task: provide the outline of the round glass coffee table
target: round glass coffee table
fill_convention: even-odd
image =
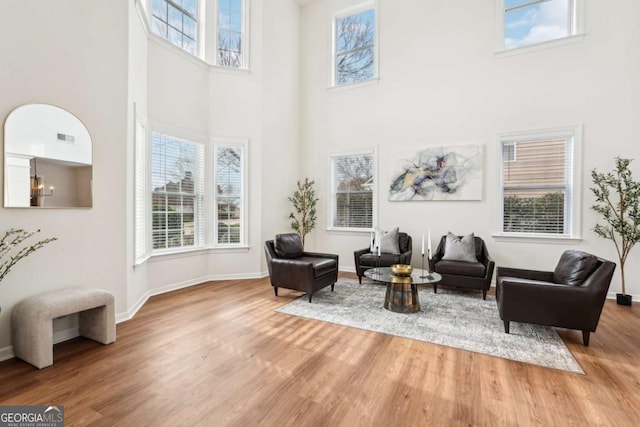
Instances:
[[[381,267],[365,270],[364,275],[375,281],[387,284],[384,308],[390,311],[401,313],[414,313],[420,311],[420,305],[418,293],[418,285],[426,285],[439,282],[442,278],[440,274],[420,269],[413,269],[411,276],[399,276],[393,275],[390,267]]]

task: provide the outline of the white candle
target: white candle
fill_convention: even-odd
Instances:
[[[431,240],[430,229],[428,229],[428,258],[431,259],[431,254],[432,250],[431,245]]]
[[[379,258],[381,254],[380,243],[380,242],[378,242],[377,251],[378,256]]]
[[[425,252],[425,236],[423,232],[422,236],[422,240],[421,251],[422,256],[424,256]]]

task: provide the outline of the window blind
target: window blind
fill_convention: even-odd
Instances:
[[[152,235],[153,249],[157,250],[196,246],[204,246],[204,211],[203,207],[204,179],[204,145],[156,133],[152,133],[151,169],[152,205]]]
[[[244,148],[240,146],[231,146],[215,145],[215,208],[216,216],[215,223],[214,242],[219,245],[238,244],[244,241],[244,234],[242,218],[244,214],[243,197]]]
[[[572,139],[571,135],[547,138],[512,141],[502,141],[502,148],[503,232],[567,235],[571,233],[572,203],[572,178],[573,174]]]
[[[375,159],[373,153],[368,154],[340,155],[333,156],[332,161],[333,189],[333,226],[343,228],[371,228],[373,223],[373,206],[374,172]]]

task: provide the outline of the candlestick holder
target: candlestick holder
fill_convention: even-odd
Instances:
[[[430,280],[433,279],[433,275],[432,277],[430,270],[430,266],[428,262],[427,267],[426,274],[419,276],[419,278],[424,279],[426,279],[425,278]],[[422,266],[421,268],[423,272],[425,271],[424,266],[424,262],[425,256],[423,252],[422,257]]]

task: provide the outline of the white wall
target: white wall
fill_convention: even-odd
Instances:
[[[640,54],[639,2],[624,0],[612,7],[606,2],[586,0],[586,34],[582,42],[511,56],[495,55],[495,2],[486,0],[473,2],[408,0],[403,2],[380,1],[380,80],[373,85],[336,91],[327,90],[330,75],[331,13],[357,3],[351,0],[315,1],[301,9],[302,168],[319,181],[321,198],[319,231],[315,233],[317,247],[340,254],[341,269],[353,269],[353,249],[368,245],[369,234],[327,232],[326,213],[329,191],[328,158],[331,151],[374,145],[379,148],[380,176],[379,189],[379,225],[385,229],[397,226],[414,236],[414,254],[419,252],[419,237],[429,228],[435,237],[450,231],[462,234],[474,232],[486,240],[489,250],[498,265],[552,269],[563,250],[572,248],[588,251],[612,260],[617,260],[613,244],[596,236],[591,230],[598,217],[589,209],[594,200],[589,190],[591,169],[612,170],[614,156],[638,158],[633,165],[636,176],[640,180],[640,152],[637,141],[640,130]],[[574,244],[518,242],[496,239],[498,193],[497,134],[502,132],[546,128],[574,124],[584,125],[584,141],[582,162],[582,240]],[[387,202],[388,170],[397,149],[459,144],[483,144],[485,149],[483,201]],[[631,279],[640,275],[640,248],[634,248],[628,263],[628,291],[640,297],[640,283]],[[610,291],[618,291],[620,280],[616,274]],[[414,256],[413,263],[418,266],[418,257]]]
[[[0,360],[6,355],[10,340],[10,321],[12,308],[17,302],[30,295],[73,285],[103,288],[115,294],[117,312],[126,311],[126,276],[123,250],[126,244],[125,190],[127,87],[127,6],[125,2],[87,2],[79,0],[62,0],[51,2],[26,0],[0,3],[0,116],[3,124],[10,111],[20,105],[28,103],[46,103],[60,106],[76,115],[91,132],[94,152],[93,185],[93,209],[0,209],[0,233],[14,226],[32,230],[41,229],[40,238],[55,236],[59,239],[20,262],[0,284]]]

